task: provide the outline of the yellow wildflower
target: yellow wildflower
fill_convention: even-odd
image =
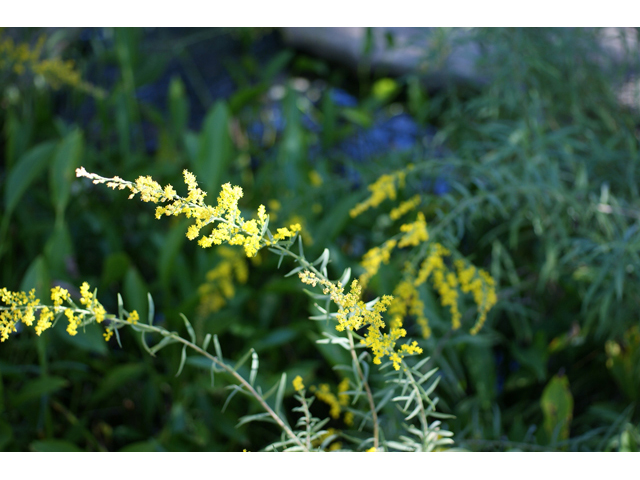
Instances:
[[[37,324],[35,328],[35,332],[39,337],[43,331],[44,331],[52,326],[52,322],[54,317],[53,312],[46,307],[45,307],[40,310],[40,316]]]
[[[60,307],[64,301],[69,299],[69,293],[66,289],[59,287],[61,286],[57,286],[51,289],[51,298],[54,303],[54,307]]]
[[[358,330],[366,327],[367,331],[364,336],[362,343],[371,349],[374,356],[374,363],[380,364],[383,357],[388,356],[393,363],[395,369],[399,369],[403,357],[408,355],[422,352],[415,341],[412,345],[402,346],[399,351],[394,350],[398,339],[406,335],[406,331],[401,328],[402,324],[391,326],[390,334],[385,334],[380,331],[386,326],[382,318],[382,312],[386,311],[393,300],[393,296],[385,295],[370,308],[360,299],[361,289],[357,279],[353,281],[349,293],[345,293],[341,283],[334,284],[324,279],[317,277],[314,273],[307,271],[299,272],[299,277],[303,283],[315,286],[319,283],[324,287],[323,291],[325,295],[329,295],[331,299],[338,307],[338,311],[334,315],[338,322],[336,330],[340,331],[349,330]]]
[[[369,281],[378,271],[382,263],[388,264],[391,252],[397,243],[395,239],[389,239],[380,247],[375,247],[364,254],[361,265],[365,268],[365,271],[359,278],[361,284],[363,289],[368,285]]]
[[[323,402],[329,405],[330,409],[329,413],[332,418],[337,419],[339,418],[341,411],[341,407],[340,403],[335,395],[331,393],[330,388],[328,384],[321,384],[315,394],[316,397]]]
[[[374,208],[380,205],[383,201],[387,199],[395,200],[396,196],[396,180],[401,189],[404,185],[404,181],[406,174],[404,171],[399,171],[391,174],[385,174],[380,177],[372,184],[368,186],[368,190],[371,192],[371,196],[366,200],[356,205],[350,212],[350,217],[355,217],[359,215],[363,212],[372,207]]]
[[[137,311],[136,310],[132,310],[134,311],[130,312],[127,320],[129,323],[134,324],[134,325],[138,323],[139,319],[139,315]]]
[[[416,246],[423,242],[428,240],[429,236],[428,234],[426,221],[423,213],[419,211],[416,221],[410,224],[405,224],[400,227],[400,230],[405,233],[398,243],[398,248],[402,248],[406,246]]]
[[[298,392],[304,389],[305,388],[303,382],[302,377],[298,375],[298,376],[295,377],[292,383],[295,390]]]
[[[71,336],[75,336],[77,333],[77,329],[81,322],[83,317],[81,316],[75,316],[72,309],[67,308],[64,312],[68,319],[69,323],[67,327],[67,333]]]
[[[205,316],[220,310],[235,293],[234,276],[238,283],[243,284],[247,282],[248,276],[248,265],[245,259],[234,249],[222,247],[217,252],[224,258],[215,267],[207,272],[206,277],[206,283],[202,284],[198,289],[200,299],[199,314]]]
[[[391,219],[395,221],[408,212],[412,210],[417,207],[421,203],[421,199],[420,195],[416,195],[408,200],[402,203],[397,207],[392,210],[389,215]]]
[[[206,248],[224,243],[243,246],[247,257],[254,257],[263,246],[273,244],[262,237],[268,216],[265,207],[261,204],[258,210],[258,219],[245,221],[238,206],[238,201],[243,195],[242,188],[226,183],[222,187],[215,207],[204,204],[204,199],[207,194],[198,187],[196,176],[187,170],[183,170],[183,177],[189,193],[185,198],[178,196],[171,185],[163,187],[149,176],[141,176],[134,182],[128,182],[118,177],[106,178],[86,171],[83,167],[76,168],[76,176],[90,178],[95,184],[106,183],[108,187],[122,189],[128,188],[131,193],[129,199],[139,193],[141,201],[166,204],[155,208],[156,219],[166,216],[183,214],[195,222],[189,226],[186,236],[191,240],[199,238],[198,243],[201,247]],[[297,223],[279,230],[274,237],[274,242],[294,237],[302,228]],[[211,224],[215,225],[211,234],[200,237],[202,228]]]

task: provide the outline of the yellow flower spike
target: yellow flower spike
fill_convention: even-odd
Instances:
[[[359,279],[363,288],[366,288],[370,279],[378,272],[381,264],[388,264],[390,259],[390,255],[397,242],[393,239],[389,239],[380,247],[375,247],[364,254],[361,264],[365,269],[365,273],[362,274]]]
[[[88,306],[89,306],[92,300],[93,296],[93,294],[89,291],[90,287],[88,283],[87,282],[83,282],[80,289],[81,297],[80,301],[83,305]]]
[[[410,211],[417,207],[420,203],[421,199],[420,195],[416,195],[409,200],[404,202],[403,202],[397,207],[392,210],[389,214],[391,220],[397,220],[405,214]]]
[[[386,327],[381,315],[393,302],[394,297],[389,295],[384,296],[369,310],[364,302],[360,301],[361,289],[357,280],[352,281],[350,293],[345,294],[344,289],[340,283],[334,284],[326,280],[319,278],[312,272],[304,271],[298,273],[300,279],[303,283],[315,286],[319,283],[324,287],[323,293],[330,296],[331,300],[338,306],[336,331],[357,330],[367,327],[367,331],[364,336],[363,344],[371,349],[374,357],[373,362],[379,365],[383,357],[388,357],[392,360],[395,370],[399,369],[402,358],[411,354],[418,353],[419,347],[401,350],[398,354],[394,349],[398,339],[406,336],[406,330],[401,328],[401,319],[396,321],[396,326],[392,327],[389,334],[384,334],[381,330]]]
[[[75,336],[77,333],[77,329],[81,322],[83,317],[81,316],[74,316],[73,310],[69,309],[65,309],[64,313],[66,317],[67,316],[69,323],[67,327],[67,333],[71,336]]]
[[[426,221],[423,213],[419,211],[416,221],[410,224],[405,224],[400,227],[400,230],[405,233],[398,243],[398,248],[402,248],[406,246],[416,246],[423,242],[427,241],[429,238]]]
[[[371,196],[366,200],[356,205],[350,212],[350,216],[354,218],[370,208],[374,208],[380,205],[383,201],[387,199],[395,200],[397,194],[396,187],[396,181],[399,188],[404,188],[406,172],[402,170],[391,174],[385,174],[380,177],[372,184],[368,186],[368,190],[371,192]]]
[[[196,176],[187,170],[183,171],[184,181],[190,194],[185,198],[178,196],[171,185],[162,187],[149,176],[141,176],[134,182],[128,182],[118,177],[106,178],[86,171],[82,166],[76,169],[76,176],[89,178],[96,184],[105,183],[112,188],[129,189],[131,193],[129,199],[139,193],[144,202],[165,203],[165,205],[156,207],[155,215],[158,219],[165,215],[183,215],[194,220],[186,234],[190,240],[198,240],[198,244],[204,248],[225,243],[243,246],[247,257],[254,257],[261,248],[272,243],[262,237],[268,217],[265,206],[261,204],[257,212],[257,218],[245,221],[237,203],[243,195],[242,188],[227,183],[223,185],[217,199],[217,205],[213,207],[204,204],[204,199],[207,194],[198,187]],[[287,228],[279,229],[272,242],[290,239],[302,230],[300,223],[294,223]],[[201,236],[201,229],[210,224],[215,224],[213,231],[207,235]]]
[[[334,419],[339,419],[341,411],[341,407],[340,403],[335,395],[331,393],[330,388],[328,384],[321,384],[318,389],[315,393],[316,398],[330,406],[330,410],[329,415]]]

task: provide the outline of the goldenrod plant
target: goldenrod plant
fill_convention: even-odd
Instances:
[[[34,327],[39,336],[63,316],[68,320],[67,334],[74,336],[82,328],[94,322],[104,325],[104,338],[108,341],[124,327],[129,327],[141,334],[141,342],[152,357],[166,346],[177,342],[183,345],[178,375],[186,364],[188,348],[209,359],[212,384],[216,373],[225,371],[237,380],[228,401],[237,393],[246,394],[256,399],[264,409],[263,413],[241,418],[240,424],[260,420],[275,422],[283,430],[282,439],[267,446],[266,450],[348,449],[374,451],[431,451],[452,443],[450,432],[442,428],[439,419],[448,417],[436,411],[437,399],[431,397],[437,385],[436,369],[421,371],[430,358],[412,362],[411,357],[424,353],[417,341],[401,342],[408,332],[402,326],[407,313],[415,314],[424,336],[429,336],[429,328],[420,308],[420,301],[414,288],[432,275],[443,304],[451,308],[453,328],[460,328],[460,315],[456,305],[458,284],[463,292],[473,291],[481,314],[473,333],[479,329],[495,300],[492,279],[483,271],[478,272],[458,260],[458,276],[445,268],[441,255],[450,253],[439,244],[435,244],[433,253],[426,257],[416,279],[409,273],[397,289],[397,299],[388,294],[365,303],[362,299],[362,289],[395,247],[418,246],[428,240],[425,218],[420,211],[415,222],[402,225],[397,239],[388,240],[382,252],[378,249],[368,252],[363,260],[364,274],[349,284],[351,273],[348,268],[337,281],[329,280],[327,268],[331,258],[328,249],[313,263],[305,258],[299,223],[277,229],[275,235],[269,227],[269,216],[263,204],[258,207],[256,219],[245,219],[238,205],[243,193],[241,187],[224,184],[214,207],[205,203],[206,192],[200,189],[194,175],[186,169],[183,173],[189,195],[180,197],[172,185],[161,186],[149,176],[141,176],[133,183],[119,177],[105,178],[79,167],[75,174],[111,188],[130,191],[129,199],[139,194],[141,201],[156,203],[155,217],[184,215],[193,221],[185,235],[203,248],[225,244],[242,246],[247,257],[253,257],[264,247],[283,259],[288,258],[298,264],[286,276],[297,275],[303,284],[322,287],[322,292],[306,291],[315,301],[318,314],[310,318],[335,323],[336,333],[326,333],[323,342],[338,345],[349,352],[352,364],[341,367],[346,373],[338,388],[338,400],[325,383],[307,399],[300,376],[293,383],[301,406],[293,411],[305,413],[292,428],[282,405],[287,380],[285,373],[271,391],[263,393],[255,384],[259,363],[257,352],[250,350],[234,367],[223,355],[218,336],[207,334],[200,346],[189,320],[183,316],[189,339],[153,324],[154,304],[148,295],[148,323],[141,322],[137,310],[124,310],[122,298],[118,295],[118,314],[108,314],[86,281],[81,287],[80,307],[72,300],[68,291],[58,285],[51,290],[52,307],[40,302],[33,290],[28,293],[2,290],[2,299],[5,303],[0,318],[1,340],[5,342],[20,322]],[[405,416],[406,435],[390,439],[382,430],[378,412],[388,401],[393,401]],[[322,420],[311,415],[310,406],[314,397],[330,405],[330,416],[337,419],[345,409],[344,424],[357,427],[358,434],[330,433],[324,427],[329,419]],[[370,362],[380,366],[388,385],[375,393],[371,387]],[[229,278],[234,263],[221,263],[225,267],[221,289],[224,296],[231,297]],[[246,266],[235,259],[236,277],[246,280]],[[248,378],[241,375],[238,369],[251,357],[251,370]],[[393,315],[388,330],[382,314],[390,308]],[[146,334],[158,334],[162,339],[151,347]],[[371,191],[381,199],[391,194],[377,190],[378,180]],[[275,400],[271,406],[267,400],[275,392]],[[213,230],[208,234],[202,232],[212,224]],[[211,281],[219,276],[214,269]],[[331,304],[338,307],[337,312],[332,312]],[[213,340],[213,353],[208,351]],[[298,253],[291,249],[298,244]]]
[[[47,35],[40,35],[35,43],[31,45],[25,41],[17,42],[0,29],[0,80],[7,81],[7,77],[15,76],[20,77],[29,75],[38,77],[54,89],[58,89],[64,86],[77,89],[99,98],[105,98],[105,91],[85,81],[72,60],[63,60],[58,57],[47,58],[44,53],[44,47],[47,40]]]
[[[412,397],[408,409],[421,406],[411,420],[396,407],[410,369],[426,359],[413,378],[438,369],[424,384],[438,410],[427,415],[428,424],[441,419],[440,432],[455,432],[455,448],[470,450],[638,451],[640,429],[637,316],[640,289],[638,155],[638,32],[628,29],[616,62],[598,40],[607,32],[597,29],[471,29],[468,38],[486,47],[477,66],[486,84],[449,84],[439,91],[427,91],[421,72],[402,77],[353,77],[344,69],[285,49],[271,33],[268,45],[238,44],[229,30],[111,29],[3,29],[4,61],[0,74],[0,264],[3,312],[0,348],[0,450],[229,451],[276,449],[368,450],[374,447],[374,426],[369,397],[352,356],[349,335],[376,407],[380,450],[425,448],[406,428],[422,429],[419,409],[430,403]],[[38,59],[74,60],[73,71],[109,92],[104,99],[92,98],[66,82],[58,91],[25,60],[17,73],[12,59],[36,49],[40,34],[47,35]],[[161,184],[159,221],[147,207],[127,199],[132,189],[115,192],[73,174],[81,164],[90,172],[123,176],[141,190]],[[209,333],[207,351],[244,378],[301,442],[303,448],[281,428],[236,376],[190,347],[180,377],[175,377],[184,343],[172,337],[153,358],[146,353],[141,331],[150,350],[174,334],[202,349]],[[229,225],[215,195],[238,196],[237,184],[244,188],[237,204],[247,231]],[[185,169],[197,176],[199,190],[210,192],[201,203],[183,182]],[[166,183],[184,200],[193,194],[187,219]],[[235,424],[241,416],[264,415],[270,422]],[[204,226],[208,207],[224,220]],[[187,315],[195,335],[193,343],[180,313]],[[260,203],[269,222],[263,235]],[[241,55],[224,56],[231,44]]]

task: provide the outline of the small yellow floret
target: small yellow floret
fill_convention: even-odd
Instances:
[[[298,376],[295,377],[292,383],[295,390],[298,392],[304,389],[305,388],[303,382],[302,377],[298,375]]]

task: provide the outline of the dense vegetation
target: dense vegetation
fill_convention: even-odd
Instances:
[[[250,211],[266,205],[272,225],[300,224],[308,259],[330,251],[329,274],[336,279],[349,267],[361,280],[367,271],[366,254],[399,231],[401,213],[392,211],[402,202],[426,218],[429,240],[418,254],[397,248],[365,285],[364,300],[394,293],[411,263],[442,248],[443,268],[457,269],[456,259],[485,270],[494,280],[498,301],[476,329],[480,303],[460,300],[460,327],[439,286],[424,282],[419,289],[420,309],[407,312],[405,326],[439,374],[437,411],[453,415],[442,422],[459,448],[470,450],[638,450],[640,443],[640,232],[639,111],[621,103],[616,93],[638,67],[638,49],[630,49],[623,60],[613,64],[600,49],[598,29],[497,29],[472,31],[469,38],[486,46],[479,67],[487,82],[426,90],[419,72],[394,79],[368,69],[367,57],[355,72],[282,46],[278,31],[257,29],[221,30],[66,29],[47,31],[21,29],[0,32],[0,205],[0,288],[42,292],[57,284],[77,295],[84,280],[95,286],[106,310],[117,312],[119,292],[128,308],[148,318],[147,292],[155,299],[154,323],[170,330],[185,330],[180,312],[191,320],[197,341],[216,333],[226,354],[239,359],[251,346],[260,356],[261,383],[275,385],[283,373],[338,393],[341,376],[332,367],[346,362],[338,346],[315,344],[330,327],[308,319],[313,305],[296,276],[283,277],[295,265],[263,251],[249,259],[238,245],[202,249],[186,238],[188,220],[177,216],[156,221],[152,207],[75,177],[75,168],[131,180],[143,174],[179,187],[185,169],[194,172],[212,200],[226,181],[245,189],[241,204]],[[133,331],[120,331],[121,346],[105,340],[96,324],[75,336],[68,336],[62,322],[41,337],[22,327],[0,346],[0,450],[111,450],[225,451],[258,450],[273,442],[280,431],[269,423],[235,424],[244,414],[260,412],[259,404],[239,396],[227,404],[229,376],[212,385],[207,367],[191,356],[180,376],[175,377],[182,351],[172,344],[151,358]],[[360,207],[381,177],[404,172],[396,192],[371,208]],[[328,416],[332,402],[316,401],[317,416]],[[283,404],[290,410],[296,406],[290,381]],[[387,433],[400,430],[400,421],[390,412]],[[344,420],[332,419],[328,427],[345,430]]]

